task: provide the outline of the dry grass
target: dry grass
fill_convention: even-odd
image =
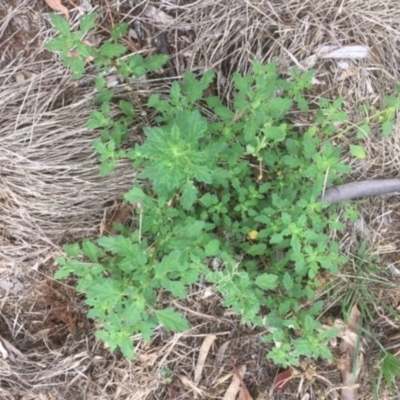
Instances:
[[[200,398],[221,399],[230,379],[231,360],[247,365],[246,383],[252,392],[265,388],[265,398],[288,399],[307,392],[319,399],[318,390],[330,399],[337,398],[341,378],[334,365],[315,366],[315,373],[297,375],[284,396],[268,393],[275,371],[264,359],[265,350],[258,342],[259,333],[241,326],[218,306],[220,300],[214,295],[206,299],[200,285],[183,306],[194,329],[184,335],[170,336],[159,330],[149,346],[137,340],[137,360],[129,362],[108,353],[92,338],[93,326],[84,318],[85,310],[71,287],[54,283],[49,277],[52,273],[52,258],[63,242],[98,235],[101,225],[134,179],[130,166],[122,163],[110,177],[100,178],[90,142],[98,135],[84,128],[94,92],[92,87],[79,87],[71,82],[55,56],[43,51],[43,43],[53,34],[45,16],[49,10],[43,2],[0,1],[0,149],[0,284],[18,278],[24,289],[9,289],[2,298],[1,336],[21,352],[0,361],[0,399],[165,399],[169,398],[192,399],[195,391],[189,386],[204,335],[211,332],[218,335],[199,384]],[[319,60],[314,66],[319,82],[309,96],[344,97],[346,110],[355,117],[357,105],[363,102],[379,105],[382,97],[390,92],[399,75],[400,5],[397,0],[380,1],[344,0],[292,0],[267,2],[263,0],[132,1],[92,0],[102,18],[97,34],[100,38],[112,21],[141,22],[152,37],[165,32],[172,58],[170,72],[179,77],[185,69],[200,72],[213,67],[217,74],[216,91],[229,101],[232,89],[230,81],[233,71],[247,72],[253,58],[266,62],[276,60],[282,73],[287,73],[289,66],[298,66],[324,45],[360,44],[370,47],[372,55],[369,59],[355,61],[357,75],[340,81],[342,71],[335,60]],[[362,239],[367,241],[371,253],[379,253],[381,268],[396,264],[400,247],[400,212],[397,196],[369,200],[360,206],[363,226],[351,226],[340,240],[343,248],[350,255],[356,253],[357,243]],[[366,143],[368,156],[366,160],[353,162],[353,178],[396,177],[400,170],[400,124],[388,140],[374,131]],[[396,309],[400,300],[400,293],[396,283],[399,278],[392,275],[381,276],[379,270],[375,278],[383,281],[379,285],[367,280],[359,285]],[[371,312],[378,319],[368,327],[384,340],[387,330],[395,334],[400,328],[398,323],[377,305],[370,303]],[[355,265],[336,280],[336,299],[344,299],[358,281],[354,278],[359,272]],[[376,368],[373,356],[362,372],[360,398],[372,399],[370,373]],[[164,91],[167,80],[161,79],[144,83],[139,89],[144,98],[151,91]],[[76,22],[77,12],[72,1],[64,1]],[[223,359],[217,350],[230,339]],[[395,398],[395,393],[381,392],[379,399]],[[171,382],[160,374],[171,370]],[[122,95],[127,92],[121,83],[117,88]],[[303,365],[305,371],[310,371],[311,365]],[[377,347],[370,343],[372,355]],[[330,311],[339,305],[331,302]],[[141,121],[135,131],[140,131]]]

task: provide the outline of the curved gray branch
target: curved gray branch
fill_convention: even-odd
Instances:
[[[321,201],[326,201],[331,204],[335,204],[343,201],[372,196],[392,193],[400,191],[400,179],[381,179],[377,180],[369,180],[349,183],[328,188],[319,199]]]

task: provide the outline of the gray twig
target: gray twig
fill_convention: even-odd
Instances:
[[[341,185],[328,188],[319,198],[320,201],[326,201],[332,204],[334,204],[349,200],[366,197],[379,195],[388,194],[400,191],[400,179],[380,179],[378,180],[369,180],[356,182],[352,182]]]

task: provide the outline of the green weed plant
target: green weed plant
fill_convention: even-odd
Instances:
[[[108,89],[103,74],[113,68],[133,89],[132,81],[160,68],[168,59],[162,54],[144,58],[138,54],[128,54],[118,40],[127,33],[127,24],[115,25],[108,40],[97,48],[82,43],[87,32],[94,27],[96,14],[82,17],[77,32],[71,32],[67,22],[61,16],[51,15],[51,21],[59,35],[47,43],[47,49],[59,52],[64,65],[70,68],[75,79],[83,76],[87,57],[91,57],[98,75],[94,83],[98,92],[94,100],[97,106],[90,114],[86,128],[99,130],[99,139],[92,144],[99,156],[101,176],[110,173],[120,159],[129,159],[135,171],[139,171],[138,179],[124,196],[125,202],[135,206],[134,230],[119,226],[116,234],[65,246],[65,257],[58,258],[59,267],[55,279],[67,278],[71,273],[78,278],[77,290],[85,294],[89,317],[97,322],[96,336],[108,345],[110,350],[120,349],[125,357],[134,357],[132,335],[139,334],[148,342],[159,325],[170,331],[184,331],[190,328],[188,321],[173,307],[161,308],[157,301],[160,291],[168,293],[171,299],[186,299],[189,288],[202,278],[223,296],[223,306],[232,309],[242,322],[268,332],[261,339],[270,346],[266,356],[279,366],[297,365],[302,357],[331,359],[327,342],[338,333],[334,330],[322,330],[318,317],[324,305],[323,301],[314,301],[324,279],[336,274],[346,258],[328,234],[343,228],[335,209],[318,199],[324,188],[331,185],[351,169],[340,160],[343,149],[360,158],[366,157],[361,143],[369,131],[369,123],[378,120],[386,137],[390,132],[393,117],[400,103],[398,96],[387,98],[384,110],[363,109],[364,117],[358,125],[350,124],[348,116],[342,109],[342,100],[321,99],[310,107],[305,94],[310,87],[313,71],[302,73],[293,71],[290,79],[281,79],[274,63],[263,65],[255,60],[249,75],[233,75],[234,95],[230,106],[216,96],[204,97],[205,90],[213,83],[214,73],[208,70],[200,78],[186,71],[181,81],[172,82],[168,96],[150,95],[147,107],[156,111],[156,117],[143,131],[144,142],[124,151],[120,145],[128,135],[136,117],[134,104],[126,100],[116,100],[113,90]],[[292,110],[314,116],[314,120],[304,130],[288,123],[288,115]],[[351,130],[355,132],[354,142],[347,150],[335,145],[333,139]],[[119,107],[119,118],[110,117],[111,105]],[[356,212],[350,208],[346,215],[355,219]]]

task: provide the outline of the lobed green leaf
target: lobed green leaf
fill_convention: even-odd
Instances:
[[[186,319],[184,319],[182,315],[171,308],[167,308],[162,310],[154,310],[154,313],[158,321],[163,325],[165,329],[174,331],[179,332],[185,331],[190,329],[190,325]]]

